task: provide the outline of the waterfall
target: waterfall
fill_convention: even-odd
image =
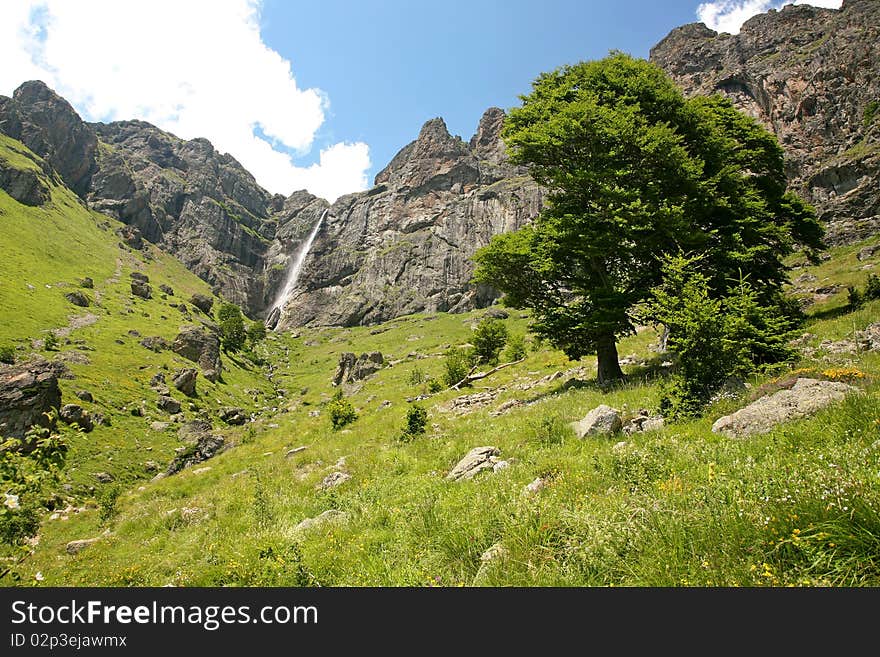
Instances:
[[[328,210],[324,210],[320,217],[306,239],[299,248],[296,253],[287,275],[285,283],[277,297],[266,324],[269,324],[274,315],[276,325],[281,312],[286,305],[295,288],[306,257],[310,250]],[[274,325],[268,328],[274,329]]]

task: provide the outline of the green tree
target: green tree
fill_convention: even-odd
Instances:
[[[660,322],[668,328],[667,349],[675,356],[673,375],[664,383],[660,409],[666,416],[674,419],[698,415],[704,406],[731,375],[742,377],[771,364],[792,359],[795,351],[788,343],[792,336],[793,323],[776,305],[762,306],[756,291],[744,277],[730,285],[722,298],[714,297],[709,279],[697,269],[703,258],[678,255],[665,258],[663,264],[663,282],[654,288],[643,319]]]
[[[427,421],[427,410],[419,404],[415,403],[408,408],[406,416],[406,424],[399,439],[404,442],[409,441],[417,436],[425,433]]]
[[[509,362],[521,360],[527,355],[527,349],[525,340],[525,336],[521,334],[511,336],[508,340],[504,353],[506,358]]]
[[[723,295],[729,280],[741,271],[747,274],[764,302],[778,296],[787,274],[783,259],[801,245],[811,254],[821,246],[822,231],[813,210],[794,195],[786,193],[782,151],[772,134],[720,97],[687,99],[659,67],[618,52],[601,60],[564,67],[537,77],[530,94],[521,96],[522,106],[510,111],[501,132],[513,162],[528,165],[533,178],[547,190],[545,206],[533,223],[513,233],[500,234],[476,254],[475,280],[502,291],[505,305],[534,310],[531,330],[574,359],[596,353],[600,383],[623,377],[616,350],[617,339],[633,332],[636,310],[662,278],[662,256],[681,251],[706,254],[707,278],[712,294]]]
[[[338,430],[357,420],[357,414],[351,402],[343,396],[343,391],[337,390],[332,399],[328,402],[327,407],[333,429]]]
[[[493,364],[497,362],[499,354],[507,342],[508,336],[507,328],[501,320],[494,318],[483,318],[478,324],[473,331],[471,339],[474,349],[473,349],[477,362]]]
[[[455,385],[464,379],[475,363],[475,357],[472,351],[459,346],[453,346],[446,350],[444,357],[444,362],[443,381],[447,387]]]
[[[235,353],[241,350],[245,346],[248,336],[244,321],[243,315],[240,309],[237,305],[230,303],[224,303],[218,308],[217,315],[221,336],[221,345],[224,351],[228,353]]]
[[[16,547],[27,537],[36,533],[39,527],[40,517],[47,505],[47,500],[54,492],[60,481],[60,474],[65,465],[68,449],[68,437],[43,427],[33,426],[22,439],[10,438],[0,441],[0,482],[2,486],[0,505],[0,542]]]
[[[267,334],[265,324],[259,321],[257,322],[252,322],[248,327],[246,332],[247,334],[247,339],[252,349],[257,344],[265,339]]]

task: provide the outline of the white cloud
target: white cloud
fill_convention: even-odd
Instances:
[[[288,61],[262,42],[259,27],[259,0],[151,0],[147,2],[108,0],[2,0],[0,8],[0,93],[8,95],[25,80],[42,79],[88,119],[105,121],[141,118],[183,138],[207,137],[219,151],[231,153],[270,192],[286,194],[304,188],[331,201],[342,194],[366,189],[370,161],[366,143],[338,143],[322,150],[319,162],[307,167],[298,166],[288,154],[272,146],[279,145],[301,157],[311,152],[316,132],[324,122],[328,101],[319,89],[299,89]]]
[[[698,20],[717,32],[727,32],[736,35],[744,22],[756,14],[763,13],[771,9],[779,9],[786,4],[806,4],[818,7],[840,9],[843,0],[809,0],[805,2],[796,0],[792,1],[756,0],[716,0],[718,1],[701,3],[696,10]]]

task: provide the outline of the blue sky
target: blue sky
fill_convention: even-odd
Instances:
[[[319,86],[330,98],[328,121],[320,128],[318,141],[330,143],[343,139],[369,143],[372,162],[369,181],[403,145],[415,138],[421,125],[430,118],[443,116],[451,133],[470,139],[484,110],[493,105],[508,109],[518,103],[518,94],[527,93],[532,80],[540,73],[564,64],[606,56],[611,48],[646,58],[650,48],[675,26],[696,20],[696,3],[689,0],[593,2],[581,0],[450,0],[441,3],[394,0],[367,2],[328,0],[311,5],[280,0],[265,0],[261,23],[264,41],[292,63],[301,87]]]
[[[218,150],[231,153],[271,192],[287,194],[302,188],[328,199],[370,187],[374,177],[431,117],[443,116],[451,133],[470,139],[485,108],[513,108],[538,74],[565,64],[600,58],[617,49],[641,58],[674,27],[699,20],[720,31],[736,32],[744,19],[790,0],[447,0],[442,2],[385,0],[0,0],[0,94],[9,95],[25,80],[41,79],[71,102],[84,119],[91,121],[143,119],[186,139],[206,136]],[[810,0],[809,4],[840,7],[840,0]]]

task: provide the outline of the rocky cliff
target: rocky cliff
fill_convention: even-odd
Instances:
[[[875,0],[844,0],[840,10],[822,9],[806,5],[790,5],[755,16],[744,23],[739,34],[716,33],[699,22],[678,27],[650,51],[650,59],[666,70],[689,95],[719,93],[731,98],[737,107],[758,119],[777,135],[785,151],[789,185],[814,204],[828,227],[829,244],[847,243],[880,232],[880,3]]]
[[[182,140],[143,121],[125,121],[106,124],[83,122],[70,104],[38,80],[23,83],[10,98],[0,96],[0,131],[20,141],[43,158],[72,190],[94,209],[108,214],[133,227],[122,236],[133,248],[139,248],[144,238],[181,259],[184,264],[225,296],[253,313],[262,308],[271,281],[263,275],[262,257],[274,236],[277,218],[269,218],[275,208],[283,205],[284,198],[272,196],[258,185],[251,174],[229,155],[218,153],[206,139]]]
[[[495,107],[486,112],[469,144],[451,136],[441,118],[426,122],[417,140],[405,147],[377,177],[374,189],[340,198],[333,206],[302,190],[286,198],[266,192],[232,156],[217,152],[206,139],[182,140],[143,121],[84,123],[68,103],[39,81],[25,82],[10,98],[0,97],[0,131],[23,142],[44,158],[69,186],[95,210],[109,214],[132,227],[120,236],[136,249],[145,239],[175,256],[225,298],[242,306],[251,317],[266,317],[277,304],[294,255],[322,216],[327,213],[294,294],[280,318],[280,327],[304,324],[351,324],[375,322],[422,310],[464,310],[492,301],[494,293],[470,285],[472,253],[497,232],[514,229],[538,214],[542,196],[523,169],[508,164],[499,135],[504,113]],[[7,180],[5,186],[23,195],[26,181]]]
[[[470,143],[450,135],[443,120],[437,117],[424,124],[417,139],[403,148],[377,176],[372,190],[339,198],[329,209],[306,262],[297,287],[282,313],[280,326],[307,324],[346,325],[376,322],[419,311],[459,311],[487,305],[497,296],[493,291],[470,285],[473,253],[493,235],[515,229],[534,218],[542,205],[542,192],[522,168],[508,163],[499,134],[504,112],[494,107],[485,112]],[[318,218],[314,211],[308,217],[313,226]]]
[[[275,234],[276,222],[270,216],[283,202],[282,197],[274,197],[258,185],[251,174],[229,155],[218,153],[206,139],[181,140],[145,122],[125,121],[106,124],[90,124],[99,140],[96,170],[86,197],[93,208],[138,228],[143,237],[176,256],[192,271],[228,299],[253,313],[263,306],[267,281],[262,276],[263,256]]]
[[[417,311],[459,311],[481,306],[495,300],[495,292],[471,285],[472,255],[495,234],[518,228],[538,215],[543,193],[522,168],[509,163],[499,136],[505,113],[495,107],[486,111],[469,142],[450,135],[442,118],[431,119],[376,177],[373,189],[339,198],[333,205],[302,190],[287,197],[268,194],[232,156],[217,152],[206,139],[181,140],[145,122],[85,123],[67,102],[38,81],[23,83],[10,99],[0,96],[0,131],[28,145],[90,206],[120,219],[131,227],[121,236],[136,249],[144,238],[178,257],[185,265],[253,317],[267,317],[279,303],[295,255],[315,227],[319,228],[293,291],[271,321],[282,328],[306,324],[347,325],[378,322]],[[829,244],[850,242],[880,231],[880,1],[846,0],[839,11],[798,5],[756,16],[745,23],[739,35],[718,34],[699,22],[677,28],[651,50],[651,60],[663,67],[689,94],[722,93],[775,132],[785,148],[789,183],[816,206],[828,227]],[[0,171],[0,185],[33,205],[46,201],[37,172]]]

